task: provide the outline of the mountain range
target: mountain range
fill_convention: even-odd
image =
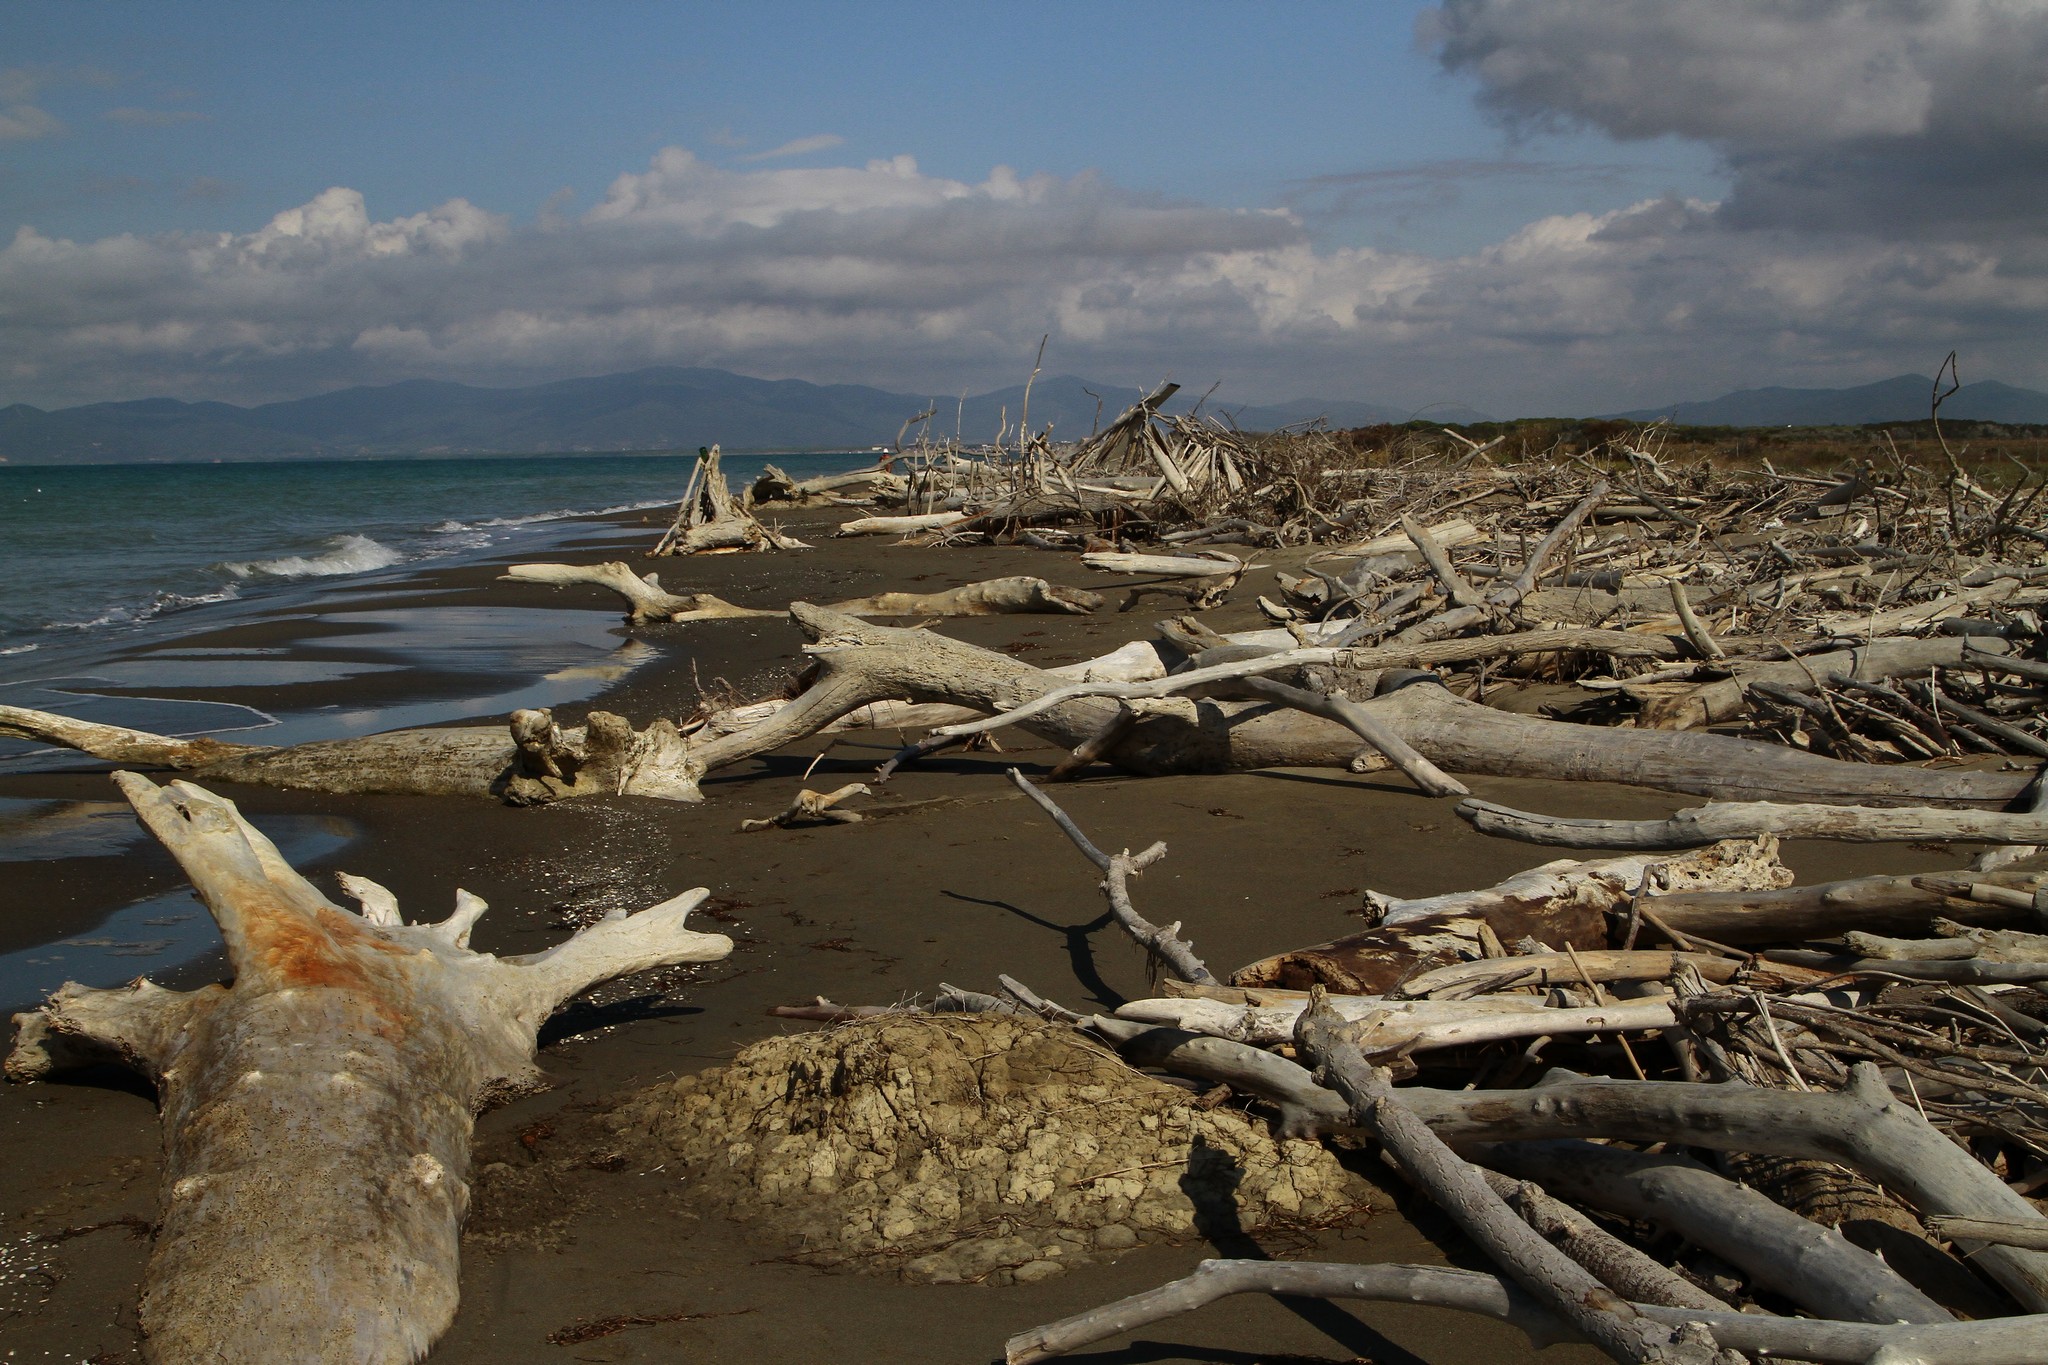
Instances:
[[[1610,414],[1615,419],[1639,421],[1669,420],[1678,425],[1750,427],[1763,426],[1837,426],[1924,420],[1929,417],[1934,382],[1926,376],[1908,374],[1866,385],[1835,390],[1774,387],[1739,390],[1710,400]],[[2048,423],[2048,394],[1992,381],[1982,381],[1964,385],[1943,401],[1939,414],[1944,418],[2018,424]]]
[[[959,434],[970,443],[994,440],[1006,421],[1013,441],[1023,411],[1024,385],[949,401],[854,385],[817,385],[797,380],[764,380],[708,368],[658,368],[502,390],[427,380],[345,389],[317,396],[250,407],[164,398],[94,404],[50,411],[20,403],[0,409],[0,459],[22,465],[676,449],[714,443],[750,450],[857,449],[893,442],[908,419],[932,407],[932,434]],[[1138,400],[1140,391],[1061,375],[1032,385],[1029,418],[1034,431],[1052,423],[1056,439],[1086,435]],[[1413,413],[1370,403],[1305,399],[1281,405],[1230,409],[1227,413],[1244,429],[1270,429],[1323,417],[1339,427],[1406,421]],[[1484,420],[1470,409],[1433,409],[1443,420]],[[1201,396],[1182,391],[1166,410],[1189,411]]]
[[[1007,426],[1011,441],[1024,411],[1024,385],[951,400],[858,386],[757,379],[717,369],[667,367],[514,388],[487,388],[424,379],[248,407],[160,398],[47,410],[21,404],[0,408],[0,462],[25,465],[684,449],[715,442],[747,450],[859,449],[893,442],[907,420],[931,408],[931,432],[984,443]],[[1611,414],[1615,418],[1726,426],[1843,425],[1917,420],[1927,416],[1932,380],[1908,375],[1846,389],[1751,388],[1706,401]],[[1209,401],[1203,409],[1248,430],[1269,430],[1322,418],[1339,429],[1413,419],[1466,424],[1489,420],[1482,412],[1449,404],[1413,411],[1368,402],[1306,398],[1276,405],[1234,407]],[[1056,440],[1085,436],[1137,400],[1139,390],[1059,375],[1031,385],[1029,419],[1034,431],[1051,424]],[[2009,423],[2048,423],[2048,394],[1987,381],[1966,385],[1943,404],[1942,416]],[[1165,410],[1190,411],[1203,395],[1183,389]]]

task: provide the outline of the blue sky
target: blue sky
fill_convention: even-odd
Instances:
[[[2045,39],[2041,7],[1995,1],[1640,4],[1618,25],[1606,0],[1457,0],[1430,5],[1253,5],[43,4],[14,1],[0,19],[0,306],[0,398],[47,404],[162,392],[241,401],[420,375],[504,383],[668,362],[939,390],[1008,379],[1045,330],[1058,368],[1123,380],[1224,377],[1240,398],[1456,399],[1501,412],[1659,402],[1752,382],[1857,382],[1918,368],[1959,343],[1980,374],[2041,383],[2021,341],[2039,322],[2039,211],[1992,173],[2001,157],[2032,155],[2047,119],[2024,70]],[[1980,193],[1995,212],[1880,223],[1860,204],[1935,179],[1962,210]],[[1998,140],[1937,155],[1945,119],[2009,94]]]

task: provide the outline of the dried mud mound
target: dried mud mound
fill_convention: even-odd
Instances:
[[[804,1261],[887,1270],[924,1282],[1027,1282],[1144,1241],[1228,1236],[1278,1225],[1324,1225],[1362,1215],[1384,1195],[1313,1142],[1274,1139],[1260,1121],[1227,1109],[1203,1110],[1188,1091],[1147,1078],[1072,1031],[1018,1018],[986,1015],[894,1018],[756,1043],[725,1067],[643,1091],[619,1105],[606,1119],[622,1148],[685,1168],[697,1197],[784,1241]]]

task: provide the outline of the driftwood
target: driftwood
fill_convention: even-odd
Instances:
[[[1517,1326],[1537,1350],[1577,1336],[1530,1295],[1500,1277],[1443,1267],[1392,1264],[1360,1265],[1304,1262],[1208,1260],[1183,1279],[1015,1336],[1007,1343],[1006,1365],[1031,1365],[1240,1294],[1427,1304],[1486,1316]],[[2048,1365],[2048,1315],[1917,1326],[1782,1318],[1639,1303],[1630,1305],[1640,1317],[1677,1329],[1694,1323],[1723,1348],[1763,1357],[1853,1365]]]
[[[1408,978],[1485,955],[1484,938],[1507,944],[1530,938],[1555,948],[1606,949],[1608,942],[1607,916],[1626,907],[1653,873],[1669,888],[1740,893],[1784,886],[1792,874],[1779,863],[1773,839],[1753,842],[1732,841],[1674,858],[1654,860],[1640,856],[1547,864],[1516,875],[1490,888],[1405,900],[1368,892],[1367,903],[1381,918],[1379,926],[1323,944],[1280,953],[1240,968],[1230,978],[1238,986],[1306,989],[1313,984],[1364,996],[1400,991]],[[1505,968],[1518,959],[1502,959]]]
[[[1318,990],[1298,1019],[1296,1046],[1313,1062],[1320,1078],[1348,1104],[1354,1125],[1372,1134],[1403,1172],[1515,1281],[1542,1305],[1619,1361],[1710,1365],[1717,1355],[1711,1342],[1679,1336],[1642,1314],[1517,1217],[1477,1171],[1456,1154],[1409,1110],[1386,1077],[1360,1058]]]
[[[1841,1092],[1791,1093],[1738,1085],[1567,1080],[1522,1091],[1403,1090],[1403,1099],[1452,1145],[1521,1139],[1599,1137],[1645,1142],[1665,1141],[1682,1134],[1685,1144],[1722,1150],[1814,1158],[1849,1165],[1926,1212],[2012,1220],[2048,1226],[2032,1205],[1931,1126],[1913,1107],[1896,1103],[1874,1065],[1858,1064]],[[2048,1254],[1964,1241],[1975,1263],[2032,1312],[2048,1312]]]
[[[715,960],[731,952],[731,939],[684,929],[684,917],[709,894],[698,889],[637,915],[615,914],[544,953],[501,959],[465,946],[483,902],[458,894],[457,914],[439,924],[403,925],[388,891],[358,880],[364,912],[353,914],[322,897],[229,802],[182,781],[162,788],[126,772],[115,778],[144,823],[177,859],[222,930],[235,982],[179,993],[141,982],[109,991],[66,985],[38,1011],[22,1015],[6,1074],[27,1082],[68,1064],[115,1059],[156,1082],[165,1133],[160,1221],[144,1278],[139,1318],[148,1358],[162,1362],[409,1362],[421,1356],[453,1318],[473,1113],[497,1099],[538,1087],[535,1032],[558,1005],[603,980],[656,966]]]
[[[945,529],[969,519],[967,513],[954,511],[898,516],[869,516],[852,519],[841,524],[834,534],[841,537],[872,535],[907,535],[919,532]]]
[[[1671,1154],[1646,1155],[1583,1141],[1505,1143],[1485,1150],[1478,1159],[1500,1171],[1537,1182],[1549,1192],[1594,1208],[1652,1222],[1746,1271],[1753,1281],[1819,1317],[1882,1323],[1933,1323],[1953,1321],[1951,1314],[1898,1276],[1877,1257],[1849,1243],[1840,1233],[1822,1227],[1685,1157]]]
[[[715,445],[701,452],[673,522],[651,553],[654,557],[767,549],[785,550],[809,548],[805,543],[761,523],[734,498],[720,466],[720,449]]]
[[[873,796],[872,790],[866,784],[847,784],[829,793],[822,793],[807,789],[801,790],[786,809],[775,816],[757,819],[743,819],[739,826],[740,832],[757,832],[775,828],[786,828],[805,823],[859,823],[864,819],[859,811],[837,809],[838,804],[855,796]]]
[[[933,593],[885,593],[833,603],[828,609],[858,616],[973,616],[1020,613],[1088,614],[1102,607],[1103,599],[1096,593],[1055,585],[1037,577],[1015,576],[977,582]],[[636,577],[624,562],[612,562],[593,566],[539,563],[511,565],[501,579],[562,585],[589,584],[607,588],[628,599],[630,622],[666,621],[674,623],[718,619],[785,617],[786,611],[739,607],[709,594],[671,594],[662,589],[655,574]]]
[[[2040,874],[2009,869],[1986,873],[1970,871],[1949,874],[1957,883],[1921,876],[1875,876],[1775,890],[1751,891],[1678,890],[1658,897],[1652,903],[1659,918],[1678,931],[1725,943],[1754,946],[1832,938],[1859,929],[1876,933],[1907,934],[1925,930],[1936,917],[1980,925],[1998,926],[2027,923],[2030,911],[2006,904],[1969,899],[1960,893],[1970,884],[1989,883],[2031,889]]]
[[[1155,961],[1184,981],[1213,985],[1215,978],[1186,941],[1179,937],[1179,923],[1158,927],[1138,914],[1130,901],[1128,881],[1164,857],[1167,849],[1162,841],[1133,856],[1127,849],[1111,856],[1098,849],[1066,812],[1013,768],[1007,775],[1024,794],[1041,807],[1084,856],[1106,874],[1103,886],[1113,918]]]
[[[1682,810],[1663,821],[1629,821],[1556,817],[1526,812],[1470,797],[1460,802],[1456,811],[1481,832],[1533,843],[1585,848],[1674,849],[1697,847],[1718,841],[1772,835],[1863,842],[1904,842],[1950,840],[2002,843],[2048,843],[2048,814],[1751,802],[1718,803]]]
[[[213,779],[337,791],[395,791],[506,795],[529,801],[605,792],[694,800],[703,773],[801,739],[872,703],[903,700],[1005,714],[1070,684],[1072,678],[930,632],[880,626],[801,602],[790,613],[811,638],[819,676],[805,693],[753,726],[695,744],[664,719],[637,733],[622,718],[592,712],[586,732],[561,731],[560,756],[575,764],[572,783],[530,768],[554,740],[545,727],[537,745],[509,745],[504,731],[476,728],[400,732],[279,749],[235,748],[98,726],[13,708],[0,708],[0,733],[67,744],[118,761],[183,767]],[[1445,771],[1622,782],[1718,796],[1839,802],[2004,805],[2026,784],[2024,775],[1861,765],[1715,735],[1582,727],[1502,712],[1457,699],[1437,685],[1404,685],[1358,705]],[[1244,770],[1277,766],[1350,766],[1358,750],[1354,731],[1319,717],[1258,703],[1172,699],[1157,703],[1101,758],[1128,771],[1148,774]],[[1116,703],[1095,695],[1035,706],[1024,727],[1070,750],[1101,732],[1116,715]]]

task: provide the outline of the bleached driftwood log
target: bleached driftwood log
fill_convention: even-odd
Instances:
[[[635,624],[652,621],[679,622],[692,620],[771,616],[779,613],[738,607],[710,594],[673,594],[662,588],[657,574],[635,575],[626,563],[614,561],[589,566],[554,563],[510,564],[500,581],[531,582],[560,586],[587,584],[606,588],[624,597],[628,604],[628,620]]]
[[[1630,821],[1557,817],[1522,811],[1472,797],[1459,802],[1456,812],[1482,832],[1532,843],[1586,848],[1677,849],[1696,847],[1722,840],[1772,835],[1863,842],[1902,842],[1954,840],[2002,843],[2048,843],[2048,814],[1765,802],[1725,802],[1684,809],[1665,820]]]
[[[654,557],[764,549],[790,550],[810,548],[803,542],[763,524],[735,500],[720,466],[720,448],[715,445],[701,452],[672,524],[651,553]]]
[[[1977,925],[2006,925],[2026,923],[2032,911],[2005,904],[1970,899],[1960,894],[1968,885],[1984,883],[2031,891],[2041,874],[2014,869],[1982,873],[1966,870],[1936,878],[1909,875],[1869,877],[1765,891],[1676,890],[1651,902],[1660,920],[1677,930],[1731,945],[1752,946],[1833,938],[1855,929],[1896,935],[1924,931],[1936,917]]]
[[[838,804],[855,796],[872,796],[873,792],[866,784],[846,784],[827,794],[808,789],[801,790],[785,810],[772,817],[741,820],[739,827],[740,832],[758,832],[773,828],[787,828],[800,823],[860,823],[864,818],[858,811],[836,809]]]
[[[933,593],[888,592],[834,603],[827,609],[857,616],[969,616],[1004,614],[1089,614],[1103,606],[1101,595],[1026,576],[1013,576],[971,583]],[[609,589],[628,599],[630,622],[666,621],[674,623],[718,619],[785,617],[786,611],[740,607],[709,594],[673,594],[661,589],[656,575],[635,576],[627,565],[617,561],[593,566],[544,563],[510,565],[502,580],[546,583],[556,585],[589,584]]]
[[[1776,840],[1727,841],[1706,849],[1660,859],[1642,856],[1547,863],[1487,888],[1405,900],[1368,892],[1367,904],[1381,915],[1378,926],[1327,943],[1286,951],[1241,967],[1230,978],[1236,986],[1304,989],[1314,984],[1362,996],[1395,992],[1407,977],[1485,955],[1484,940],[1489,933],[1501,944],[1530,938],[1556,949],[1597,950],[1608,946],[1608,915],[1625,908],[1652,875],[1670,891],[1754,892],[1787,885],[1793,874],[1779,862]]]
[[[1084,553],[1080,560],[1086,567],[1102,571],[1163,577],[1239,577],[1247,569],[1246,562],[1222,552],[1206,555],[1171,556],[1103,551]]]
[[[660,965],[717,960],[732,951],[730,938],[685,929],[685,916],[709,894],[697,889],[637,915],[615,914],[544,953],[501,959],[466,947],[483,902],[459,892],[456,914],[440,924],[402,925],[394,897],[361,880],[362,914],[338,907],[297,874],[229,802],[182,781],[160,788],[132,773],[115,777],[142,821],[175,856],[221,929],[235,981],[180,993],[142,982],[108,991],[67,984],[37,1011],[22,1015],[6,1074],[27,1082],[73,1062],[114,1059],[142,1071],[157,1084],[165,1140],[160,1220],[144,1279],[139,1319],[149,1360],[257,1365],[281,1360],[374,1365],[416,1361],[453,1319],[473,1114],[494,1100],[538,1087],[535,1031],[561,1003],[603,980]]]
[[[841,524],[834,534],[841,537],[896,534],[905,535],[923,531],[940,530],[969,519],[969,513],[957,511],[947,511],[921,514],[894,516],[867,516],[853,519]]]

